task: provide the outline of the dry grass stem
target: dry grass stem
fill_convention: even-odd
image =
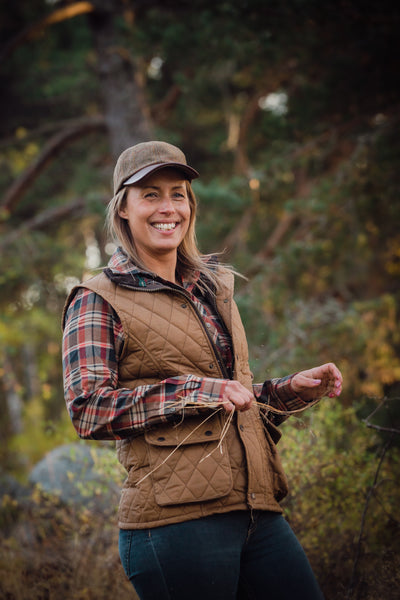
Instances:
[[[168,461],[171,456],[201,427],[212,417],[219,411],[223,410],[221,402],[214,401],[212,402],[199,402],[189,401],[185,402],[185,397],[179,395],[176,402],[171,403],[171,407],[176,407],[181,409],[182,413],[182,418],[179,423],[175,424],[177,428],[183,421],[185,408],[193,408],[216,409],[203,419],[200,424],[195,427],[168,455],[160,464],[155,467],[138,481],[136,485],[140,485],[146,478],[150,476],[164,464]],[[308,403],[305,407],[288,411],[281,410],[270,405],[260,402],[255,403],[266,412],[271,412],[276,414],[288,416],[297,413],[302,412],[307,408],[317,403],[318,400]],[[234,415],[235,409],[229,413],[226,413],[226,417],[218,445],[209,453],[200,460],[201,463],[212,454],[216,449],[220,449],[221,454],[223,452],[222,445]],[[266,415],[260,411],[260,417],[266,418]]]
[[[164,464],[165,464],[170,457],[195,433],[195,431],[199,429],[206,421],[212,417],[216,413],[212,413],[208,416],[188,434],[168,455],[162,462],[149,472],[137,482],[137,485],[140,485],[143,481],[157,470]]]
[[[200,463],[211,455],[215,450],[219,448],[222,455],[223,451],[222,446],[222,443],[227,433],[229,427],[232,421],[233,417],[235,411],[234,410],[227,414],[228,415],[222,430],[221,437],[218,444],[216,448],[215,448],[200,460]]]

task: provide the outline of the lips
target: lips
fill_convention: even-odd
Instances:
[[[176,222],[172,222],[167,223],[153,223],[152,226],[158,230],[163,231],[169,231],[173,230],[177,227],[178,223]]]

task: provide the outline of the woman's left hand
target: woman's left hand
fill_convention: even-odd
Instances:
[[[302,371],[294,375],[291,382],[291,385],[295,393],[299,395],[304,401],[310,401],[318,399],[324,396],[332,397],[339,396],[342,390],[342,376],[340,371],[334,363],[327,363],[308,370]]]

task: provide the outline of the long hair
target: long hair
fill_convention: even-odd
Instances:
[[[216,266],[215,261],[211,261],[211,255],[205,255],[200,253],[197,243],[195,228],[197,209],[197,201],[190,182],[186,180],[186,188],[188,196],[190,209],[190,217],[188,229],[177,250],[177,274],[190,280],[195,280],[195,272],[200,272],[201,276],[197,281],[197,285],[204,291],[214,293],[219,287],[219,279],[217,271],[221,269],[227,269],[234,272],[228,265],[222,265]],[[112,198],[107,207],[106,226],[110,237],[119,244],[138,269],[148,270],[139,258],[134,239],[131,233],[128,221],[120,216],[120,210],[124,208],[127,198],[127,188],[125,187]]]

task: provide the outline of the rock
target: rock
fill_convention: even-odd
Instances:
[[[29,477],[30,482],[37,485],[41,490],[49,494],[58,496],[63,503],[84,505],[89,508],[95,508],[101,510],[112,511],[116,508],[123,479],[122,467],[118,463],[114,450],[84,443],[73,443],[58,447],[47,454],[33,469]]]

